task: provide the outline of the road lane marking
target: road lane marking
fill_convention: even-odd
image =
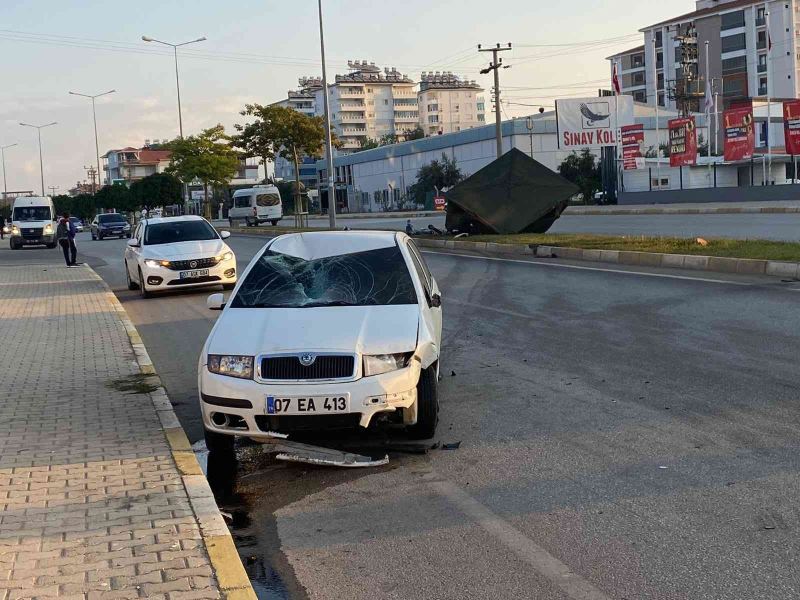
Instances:
[[[597,267],[582,266],[548,262],[533,260],[525,260],[502,258],[478,256],[447,252],[426,250],[422,253],[492,261],[508,262],[524,264],[531,264],[549,267],[557,268],[603,272],[659,278],[693,281],[731,285],[745,287],[752,287],[756,285],[752,283],[697,277],[634,271]]]
[[[556,558],[504,519],[499,516],[455,484],[433,472],[426,476],[428,484],[484,530],[495,538],[518,557],[529,565],[538,573],[550,581],[573,600],[611,600],[610,596],[576,573],[566,564]]]

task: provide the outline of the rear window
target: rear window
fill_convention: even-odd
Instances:
[[[164,223],[148,224],[145,230],[145,237],[144,241],[145,245],[154,245],[192,241],[197,241],[219,239],[215,229],[203,220],[188,220],[184,221],[172,221]]]
[[[245,208],[250,207],[251,195],[243,195],[234,197],[233,202],[235,208]]]
[[[15,207],[13,210],[12,221],[41,221],[50,220],[52,219],[50,208],[46,206],[32,206],[28,207]]]
[[[309,260],[266,250],[251,269],[231,303],[231,308],[306,308],[330,306],[366,306],[416,304],[417,298],[412,279],[403,256],[397,246]]]
[[[260,194],[256,196],[257,205],[261,207],[265,207],[276,206],[280,204],[281,200],[279,194]]]
[[[98,222],[103,224],[114,223],[119,223],[117,222],[125,223],[127,222],[124,217],[120,214],[103,214],[98,216]]]

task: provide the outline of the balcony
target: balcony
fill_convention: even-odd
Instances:
[[[757,72],[760,73],[765,73],[767,70],[767,64],[758,64],[757,68]]]
[[[367,132],[366,128],[342,127],[340,129],[341,135],[352,136],[366,136]]]
[[[340,98],[354,98],[356,99],[363,98],[365,94],[363,90],[349,90],[345,91],[340,89],[338,94]]]
[[[340,111],[353,111],[362,112],[365,110],[365,106],[363,102],[361,103],[340,103]]]
[[[767,45],[767,41],[763,38],[759,38],[757,41],[757,49],[760,50],[766,49]]]
[[[765,27],[766,25],[766,18],[764,17],[757,17],[755,21],[756,27]]]
[[[767,86],[760,86],[758,89],[758,95],[761,96],[766,96],[768,95],[768,91]]]
[[[366,122],[366,118],[363,113],[359,115],[357,114],[344,114],[340,116],[338,120],[342,122],[352,123],[357,122]]]

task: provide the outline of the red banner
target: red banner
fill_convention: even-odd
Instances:
[[[783,102],[784,122],[785,144],[787,154],[796,155],[800,154],[800,100],[792,100]]]
[[[670,164],[671,167],[687,166],[696,164],[697,154],[697,133],[694,117],[686,117],[670,120],[668,124],[669,130]]]
[[[623,166],[624,170],[631,170],[644,168],[645,164],[643,149],[644,147],[644,127],[641,123],[636,125],[629,125],[621,127]]]
[[[723,112],[724,132],[724,160],[731,161],[748,160],[752,158],[755,144],[754,123],[752,106],[730,109]]]

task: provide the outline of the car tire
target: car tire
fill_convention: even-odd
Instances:
[[[217,456],[232,456],[235,460],[235,437],[230,435],[223,434],[205,429],[204,430],[204,437],[207,449],[211,453]]]
[[[437,365],[432,365],[420,372],[420,377],[417,387],[417,423],[407,428],[408,436],[414,439],[431,439],[435,434],[438,421],[439,403],[438,396]]]
[[[55,248],[57,244],[55,243],[51,243],[46,245],[46,247],[49,249],[53,249]]]
[[[145,281],[142,273],[141,268],[138,269],[139,281],[139,288],[141,297],[145,299],[150,298],[152,294],[147,290]]]
[[[127,285],[128,289],[132,291],[138,289],[139,287],[130,277],[129,269],[126,261],[124,261],[126,276]]]
[[[92,241],[96,241],[97,239],[94,233],[92,233],[91,236]]]
[[[98,233],[97,239],[101,241],[103,240],[103,235],[100,233]]]
[[[21,246],[21,245],[13,239],[11,239],[10,242],[10,246],[11,250],[16,250],[22,247]]]
[[[273,227],[278,225],[279,220],[275,219],[274,218],[271,222],[271,223]]]

